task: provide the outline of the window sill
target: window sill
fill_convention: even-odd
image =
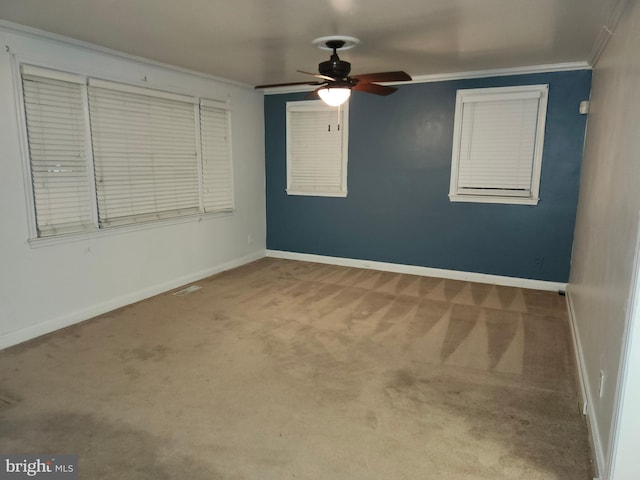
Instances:
[[[287,195],[306,196],[330,197],[347,197],[347,192],[308,192],[304,191],[286,190]]]
[[[537,205],[539,201],[539,198],[522,197],[490,196],[449,194],[449,198],[451,202],[487,203],[500,204],[529,205]]]
[[[151,220],[143,223],[116,226],[100,229],[90,232],[75,233],[39,238],[33,238],[27,240],[31,248],[38,248],[96,239],[114,235],[119,235],[139,231],[170,226],[185,223],[191,223],[212,220],[217,218],[230,216],[234,214],[235,210],[221,212],[191,215],[187,216],[168,219]]]

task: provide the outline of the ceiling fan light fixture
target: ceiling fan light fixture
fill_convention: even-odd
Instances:
[[[318,90],[318,94],[320,97],[327,105],[336,107],[341,105],[346,102],[349,98],[351,93],[351,89],[344,87],[336,87],[332,88],[327,86]]]

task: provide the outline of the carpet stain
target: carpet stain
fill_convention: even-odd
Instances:
[[[141,362],[150,361],[160,362],[165,359],[169,350],[167,346],[163,345],[156,345],[152,347],[142,347],[124,350],[120,352],[120,357],[125,361],[133,360],[134,361],[143,361]]]
[[[13,395],[10,394],[2,391],[0,391],[0,410],[2,410],[13,406],[19,402],[20,400]]]
[[[79,414],[61,411],[23,418],[19,421],[7,421],[0,419],[0,436],[2,440],[3,453],[42,453],[47,452],[73,454],[79,455],[78,471],[81,478],[89,478],[99,480],[110,480],[116,478],[123,480],[163,480],[186,478],[197,480],[219,480],[232,477],[221,475],[215,468],[215,448],[211,449],[211,454],[205,457],[206,463],[194,458],[172,453],[171,437],[161,437],[128,426],[123,422],[114,421],[88,414]],[[29,445],[26,451],[24,444]]]

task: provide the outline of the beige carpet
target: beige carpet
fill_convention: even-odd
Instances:
[[[591,479],[591,469],[584,421],[579,411],[565,302],[559,294],[292,261],[265,259],[196,283],[203,288],[184,296],[164,294],[0,353],[0,453],[79,453],[81,479],[325,479],[329,480],[466,479]]]

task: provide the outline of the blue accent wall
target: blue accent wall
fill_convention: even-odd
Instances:
[[[403,85],[390,97],[382,97],[354,92],[350,100],[348,179],[348,197],[342,198],[286,195],[286,102],[302,100],[305,94],[265,95],[267,248],[271,249],[561,282],[568,282],[586,118],[578,112],[579,102],[590,98],[591,70],[575,71],[485,78]],[[449,202],[448,196],[450,176],[456,90],[461,89],[523,85],[528,84],[550,84],[539,202],[537,206]]]

